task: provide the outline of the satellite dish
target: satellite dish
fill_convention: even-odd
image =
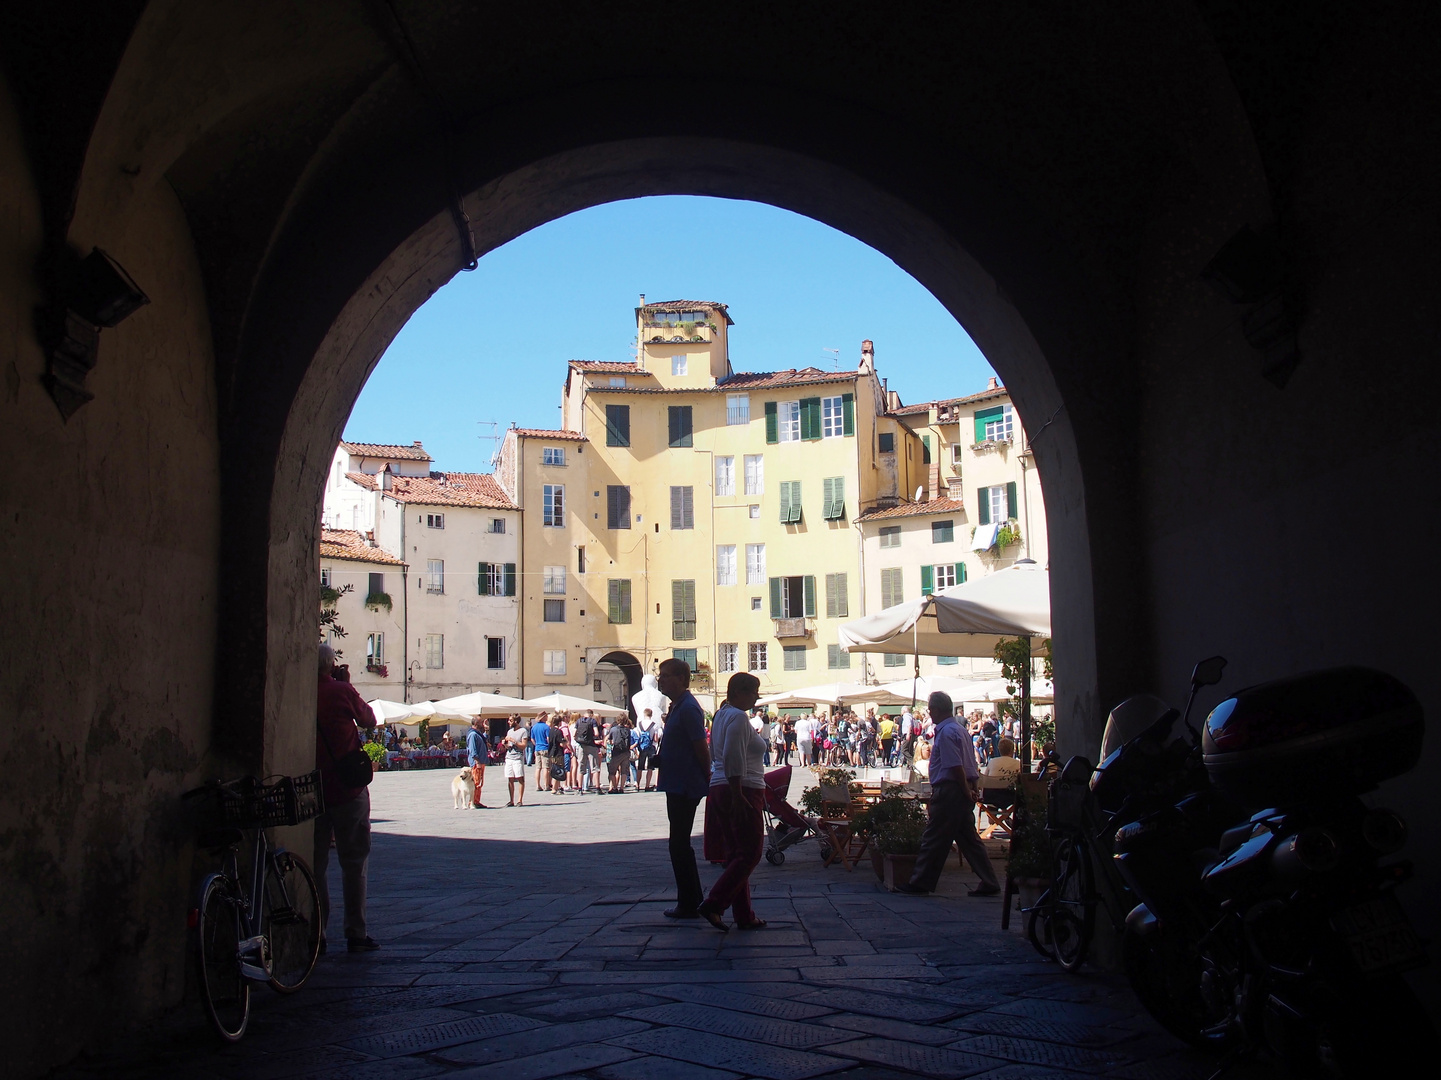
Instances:
[[[924,491],[924,485],[918,485],[913,501],[920,502]]]

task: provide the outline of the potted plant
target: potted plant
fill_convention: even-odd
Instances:
[[[369,741],[364,744],[362,748],[371,760],[373,773],[379,771],[385,759],[385,752],[384,748],[380,743],[373,741]]]
[[[383,607],[388,612],[392,611],[393,603],[389,594],[384,592],[375,592],[367,595],[364,603],[367,608],[371,610],[378,610]]]
[[[1016,798],[1019,804],[1024,802],[1024,811],[1017,814],[1017,826],[1013,832],[1008,856],[1007,875],[1016,884],[1021,909],[1033,907],[1050,883],[1052,861],[1050,837],[1045,827],[1045,807],[1043,802],[1033,797],[1027,801],[1024,785],[1018,781]],[[1023,930],[1025,922],[1023,918],[1015,923]]]
[[[872,837],[873,860],[878,876],[888,890],[895,891],[899,885],[910,880],[920,848],[921,839],[927,824],[927,817],[918,799],[908,793],[893,789],[884,793],[879,801],[870,809],[868,826]]]
[[[851,800],[850,782],[854,779],[855,774],[853,770],[833,767],[819,770],[818,776],[821,803],[848,806]]]

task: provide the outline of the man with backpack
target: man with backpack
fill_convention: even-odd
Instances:
[[[638,790],[647,791],[654,790],[654,784],[657,749],[657,739],[658,721],[652,708],[645,708],[637,719],[635,734],[634,751],[636,755],[635,765]]]
[[[626,718],[616,718],[607,733],[609,786],[608,793],[623,793],[628,774],[630,750],[630,729]]]
[[[602,793],[600,764],[601,758],[600,733],[597,722],[591,710],[587,710],[576,723],[574,742],[580,754],[580,789],[583,794],[589,777],[590,789],[595,793]]]

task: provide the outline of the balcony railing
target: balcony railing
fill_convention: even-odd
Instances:
[[[775,635],[776,639],[801,638],[810,638],[814,636],[815,630],[811,621],[805,618],[779,618],[773,620],[775,628]]]

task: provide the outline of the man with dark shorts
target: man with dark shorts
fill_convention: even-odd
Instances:
[[[678,919],[700,918],[698,909],[704,897],[691,838],[697,808],[709,791],[711,766],[703,710],[689,690],[690,668],[686,661],[672,658],[662,662],[658,676],[659,688],[671,701],[659,755],[659,790],[665,793],[669,826],[669,851],[677,888],[677,905],[663,914]]]

